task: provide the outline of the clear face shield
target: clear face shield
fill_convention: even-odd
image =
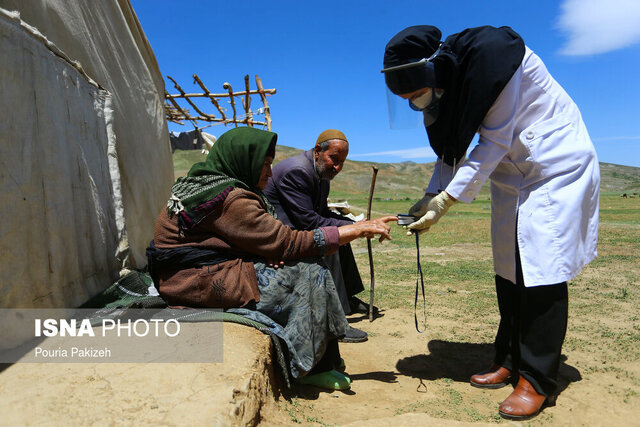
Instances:
[[[439,48],[431,57],[422,59],[418,61],[383,69],[387,91],[387,101],[390,125],[391,129],[403,129],[414,128],[431,125],[437,119],[440,99],[444,93],[444,89],[436,89],[436,79],[434,65],[431,60],[439,54]]]
[[[425,92],[416,96],[406,99],[394,94],[387,88],[387,101],[390,129],[409,129],[429,126],[435,122],[438,116],[439,112],[440,99],[444,93],[443,89],[426,88]]]
[[[387,98],[388,116],[390,128],[395,130],[402,129],[411,129],[423,127],[423,115],[421,111],[416,111],[409,107],[406,100],[394,94],[387,88],[386,92]]]

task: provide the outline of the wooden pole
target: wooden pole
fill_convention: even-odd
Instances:
[[[176,101],[170,98],[166,98],[168,99],[170,103],[172,103],[174,108],[179,111],[179,113],[183,115],[185,120],[187,120],[191,121],[194,126],[197,126],[197,121],[196,121],[185,111],[180,106]],[[165,90],[165,95],[167,94]],[[180,123],[178,122],[176,121],[176,123]]]
[[[237,126],[237,120],[236,118],[237,114],[235,105],[235,101],[234,99],[232,86],[227,82],[223,83],[223,88],[228,90],[228,93],[230,97],[230,102],[232,106],[233,112],[233,122],[236,128]]]
[[[228,93],[220,94],[211,93],[198,76],[193,73],[194,82],[199,85],[203,92],[198,94],[190,94],[185,92],[172,77],[167,76],[174,84],[179,94],[170,94],[165,91],[165,114],[168,121],[183,124],[182,120],[189,120],[198,130],[198,122],[202,121],[227,124],[232,122],[237,127],[239,122],[251,127],[258,125],[267,127],[271,131],[271,119],[269,106],[266,98],[266,94],[275,94],[277,89],[264,89],[260,78],[256,75],[256,82],[259,90],[250,90],[249,75],[245,75],[245,91],[235,93],[229,83],[225,82],[223,86]],[[251,95],[259,94],[264,105],[265,121],[258,121],[254,120],[251,108]],[[222,118],[218,118],[214,115],[203,112],[190,98],[208,98],[220,113]],[[217,98],[228,97],[233,110],[233,117],[229,118],[225,113],[226,109],[221,107]],[[185,99],[197,114],[197,116],[192,116],[189,110],[181,107],[175,100]],[[240,97],[245,113],[239,118],[235,103],[235,96]]]
[[[210,117],[212,119],[216,117],[207,114],[203,112],[187,97],[183,98],[193,107],[196,112],[202,116],[206,117]],[[174,86],[183,96],[186,95],[184,91],[183,90],[172,77],[168,76],[167,76],[174,84]]]
[[[249,75],[245,75],[244,79],[245,83],[245,97],[243,101],[243,105],[246,115],[246,117],[244,121],[249,127],[253,127],[252,115],[251,108],[251,99],[249,94],[250,90],[249,81]]]
[[[270,109],[266,97],[265,93],[271,93],[275,93],[275,89],[271,92],[263,88],[262,82],[258,75],[255,75],[256,84],[258,88],[258,93],[259,93],[264,106],[265,116],[265,120],[267,124],[267,130],[271,131],[272,123],[270,113]]]
[[[245,95],[246,91],[238,91],[240,92],[226,93],[195,93],[173,94],[168,94],[168,97],[175,98],[183,98],[187,97],[194,98],[204,97],[215,98],[223,98],[232,96],[239,97]],[[278,89],[263,89],[263,92],[266,94],[272,95],[276,93]],[[250,90],[249,93],[251,95],[256,95],[260,94],[260,90]]]
[[[374,267],[371,243],[371,238],[367,238],[367,244],[369,260],[370,268],[370,275],[371,279],[370,290],[369,317],[369,321],[372,322],[373,320],[374,295],[375,285]],[[371,220],[371,209],[373,196],[378,168],[374,165],[372,165],[373,173],[370,189],[368,202],[367,215],[367,220]]]
[[[208,89],[197,75],[198,74],[193,74],[194,81],[199,85],[204,92],[204,94],[202,95],[209,97],[210,100],[220,113],[222,117],[223,120],[227,120],[224,112],[222,108],[221,108],[214,95],[210,93]]]

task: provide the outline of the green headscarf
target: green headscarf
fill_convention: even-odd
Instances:
[[[167,205],[169,214],[189,214],[205,203],[217,199],[225,200],[230,188],[242,188],[258,194],[264,201],[270,214],[275,215],[275,210],[257,187],[265,158],[268,153],[275,153],[275,146],[277,139],[277,134],[271,132],[249,127],[238,127],[225,132],[214,144],[205,161],[194,164],[188,173],[187,177],[178,178],[172,187],[172,194]]]

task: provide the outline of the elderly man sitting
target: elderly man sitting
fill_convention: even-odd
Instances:
[[[284,160],[273,167],[273,176],[269,181],[264,193],[275,208],[279,220],[295,229],[310,230],[325,226],[339,226],[353,224],[352,220],[330,211],[327,206],[327,200],[330,190],[330,181],[341,171],[347,156],[349,147],[347,138],[340,130],[328,129],[320,134],[313,149],[304,152],[299,155]],[[368,312],[368,305],[354,296],[364,289],[350,245],[346,244],[340,247],[339,252],[325,258],[338,292],[345,314],[356,312]],[[367,340],[367,333],[350,326],[342,342],[362,342]]]

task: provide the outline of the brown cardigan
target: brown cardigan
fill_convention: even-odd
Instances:
[[[315,244],[313,231],[295,231],[274,218],[266,212],[264,202],[254,193],[238,188],[232,190],[223,202],[199,224],[180,237],[178,233],[177,216],[170,218],[165,207],[160,213],[155,226],[154,243],[158,250],[186,246],[216,250],[234,256],[274,261],[285,261],[334,253],[339,247],[339,236],[337,227],[327,227],[321,228],[325,241],[324,251]],[[158,273],[160,294],[170,306],[210,307],[215,308],[241,307],[252,301],[259,302],[259,295],[256,273],[253,262],[240,258],[208,266],[178,270],[165,270]]]

